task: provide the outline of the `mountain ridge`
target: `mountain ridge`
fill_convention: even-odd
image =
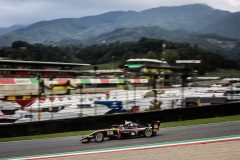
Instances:
[[[228,38],[215,34],[206,34],[193,32],[189,32],[184,30],[169,30],[156,26],[144,26],[146,27],[124,28],[120,28],[110,32],[102,34],[94,38],[83,41],[69,40],[65,39],[59,43],[60,45],[69,44],[82,44],[87,45],[100,44],[98,45],[120,42],[135,42],[142,38],[142,37],[160,39],[164,39],[169,41],[178,42],[188,43],[193,46],[197,46],[203,49],[209,50],[231,58],[231,54],[240,58],[240,56],[237,50],[240,46],[240,42],[238,39]]]
[[[0,30],[0,36],[6,34],[17,30],[23,28],[27,26],[28,25],[12,25],[14,26],[5,27],[1,27]]]
[[[29,26],[4,35],[0,37],[0,46],[9,46],[13,41],[22,40],[32,43],[46,43],[44,44],[62,42],[65,40],[86,41],[121,28],[130,28],[152,26],[156,26],[174,31],[179,30],[190,32],[211,33],[220,34],[212,31],[207,27],[215,28],[213,22],[219,25],[225,22],[223,17],[227,17],[233,14],[235,14],[228,11],[219,10],[203,4],[189,4],[191,5],[173,6],[164,6],[145,10],[137,12],[135,11],[113,11],[93,16],[89,16],[78,18],[63,18],[47,21],[43,21],[35,23]],[[227,37],[240,39],[240,35],[231,33],[232,34],[227,34]],[[234,28],[240,27],[240,24],[233,22]],[[219,35],[225,36],[224,33],[228,33],[219,29],[223,34]],[[232,26],[225,25],[229,31]],[[235,28],[233,32],[237,32]],[[237,18],[240,17],[237,13]]]

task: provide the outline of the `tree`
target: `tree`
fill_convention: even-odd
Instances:
[[[30,44],[24,41],[16,41],[12,43],[12,48],[17,49],[25,47],[26,48],[30,46]]]
[[[157,57],[156,53],[152,51],[148,51],[147,54],[147,58],[152,59],[157,59]]]
[[[170,64],[175,64],[176,60],[180,59],[180,57],[177,51],[175,50],[168,50],[164,51],[164,53],[163,58]]]

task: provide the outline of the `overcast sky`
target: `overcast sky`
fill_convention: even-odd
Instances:
[[[50,20],[60,18],[68,18],[81,17],[90,15],[94,15],[110,11],[123,10],[125,11],[128,10],[140,11],[146,9],[153,8],[161,6],[171,6],[188,4],[197,3],[204,3],[209,5],[214,8],[231,11],[233,12],[240,11],[240,0],[0,0],[0,27],[5,27],[17,24],[29,24],[40,21],[45,20]]]

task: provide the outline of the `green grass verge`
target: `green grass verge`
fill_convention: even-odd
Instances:
[[[163,123],[161,124],[161,128],[173,127],[182,126],[194,125],[203,124],[215,123],[222,122],[232,121],[236,121],[240,120],[240,115],[237,115],[233,116],[228,116],[212,118],[203,119],[189,120],[184,121],[170,122]]]
[[[234,116],[230,116],[211,118],[203,119],[189,120],[183,121],[169,122],[163,123],[161,124],[161,128],[173,127],[180,126],[196,125],[201,124],[205,124],[223,122],[232,121],[236,121],[240,120],[240,115],[236,115]],[[74,136],[85,135],[90,133],[94,131],[92,130],[88,130],[90,131],[82,131],[68,132],[52,134],[37,135],[31,136],[14,137],[6,138],[0,138],[0,142],[16,141],[25,140],[41,139],[52,138],[63,137]]]
[[[240,70],[232,69],[218,69],[214,71],[207,74],[205,75],[208,76],[219,77],[226,78],[224,77],[229,78],[235,78],[239,77],[240,73]]]

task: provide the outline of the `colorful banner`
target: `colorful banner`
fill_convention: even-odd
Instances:
[[[68,81],[69,82],[77,84],[115,84],[132,83],[148,83],[148,79],[110,79],[106,78],[102,79],[86,79],[88,78],[78,79],[58,78],[53,80],[43,79],[48,82],[45,84],[56,85],[67,85]],[[0,85],[38,85],[38,79],[32,78],[0,78]]]
[[[148,79],[76,79],[75,82],[75,84],[116,84],[131,83],[148,83]]]
[[[63,85],[67,84],[70,80],[71,79],[63,78],[59,78],[51,80],[46,79],[44,80],[48,82],[48,84],[53,85]]]
[[[38,84],[38,80],[35,78],[0,78],[0,85],[29,85],[33,84],[31,85],[36,85]]]

